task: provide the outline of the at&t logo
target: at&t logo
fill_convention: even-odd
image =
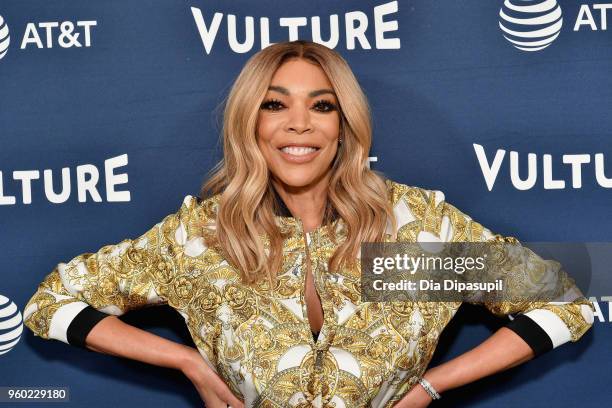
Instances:
[[[8,51],[8,48],[10,43],[10,39],[9,30],[8,26],[0,14],[0,60],[4,57]]]
[[[538,51],[547,47],[558,37],[562,27],[563,21],[561,7],[558,5],[556,0],[505,0],[503,5],[499,13],[499,26],[502,31],[505,38],[516,48],[523,51]]]
[[[56,47],[64,48],[83,47],[87,48],[92,46],[93,27],[97,26],[97,20],[79,20],[77,21],[47,21],[35,23],[31,22],[27,23],[19,48],[21,50],[30,48],[49,49]],[[9,49],[10,41],[8,24],[0,14],[0,60],[6,55]],[[15,24],[13,24],[13,37],[19,38],[20,34],[15,34]]]
[[[23,322],[21,313],[13,301],[0,294],[0,355],[7,353],[13,349],[20,339],[23,329]]]

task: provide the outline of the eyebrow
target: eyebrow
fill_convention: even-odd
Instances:
[[[332,96],[336,96],[335,92],[333,90],[329,89],[318,89],[320,90],[315,90],[310,92],[308,95],[310,97],[314,97],[319,96],[319,95],[328,93],[334,95]],[[269,86],[268,90],[275,91],[276,91],[285,95],[290,95],[290,93],[288,89],[284,87],[280,86],[276,86],[272,85],[273,86]]]

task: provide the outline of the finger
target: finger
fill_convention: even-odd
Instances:
[[[227,403],[221,398],[213,392],[214,393],[209,393],[205,396],[203,398],[205,404],[205,408],[227,408]]]
[[[228,387],[224,384],[222,388],[216,390],[218,396],[233,408],[244,408],[244,403],[234,395]]]
[[[228,390],[228,395],[223,395],[222,397],[231,408],[244,408],[244,403]]]
[[[205,407],[208,408],[227,408],[228,404],[220,399],[216,398],[214,401],[210,400],[205,401]]]
[[[212,389],[216,397],[221,399],[225,404],[222,408],[227,408],[228,405],[234,408],[244,408],[244,404],[241,400],[236,397],[228,386],[222,378],[215,372],[211,372],[210,384],[212,385]]]

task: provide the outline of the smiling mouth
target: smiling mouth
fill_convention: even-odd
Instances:
[[[291,146],[286,146],[278,149],[284,153],[294,156],[305,156],[309,154],[313,153],[319,150],[319,147],[313,146],[303,146],[289,145]]]

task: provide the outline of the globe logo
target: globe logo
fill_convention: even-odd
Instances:
[[[2,295],[0,295],[0,355],[7,353],[13,349],[20,339],[23,329],[23,322],[21,314],[14,302]]]
[[[563,23],[561,7],[558,5],[556,0],[505,0],[499,14],[500,19],[499,26],[503,33],[503,36],[516,48],[520,50],[532,52],[541,50],[547,47],[559,36]]]
[[[8,51],[8,49],[10,42],[9,30],[8,26],[0,14],[0,60],[4,57]]]

